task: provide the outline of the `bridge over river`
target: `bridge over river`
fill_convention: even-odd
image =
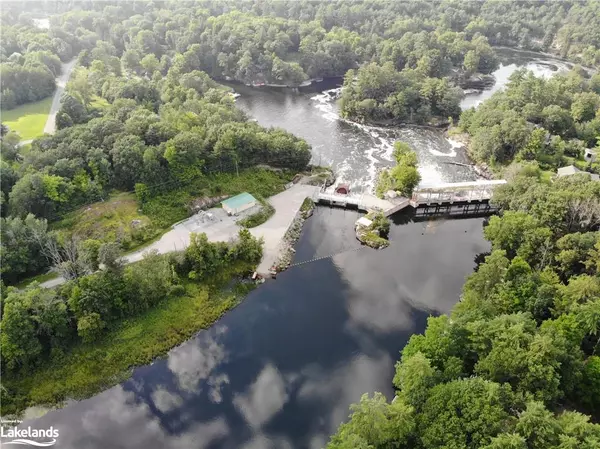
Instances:
[[[381,199],[371,194],[347,195],[328,193],[322,190],[317,195],[316,202],[333,206],[355,208],[366,211],[380,211],[389,216],[409,206],[416,208],[432,205],[445,205],[488,202],[492,197],[494,189],[500,185],[506,184],[506,180],[481,180],[477,181],[450,183],[444,183],[432,186],[424,187],[415,190],[411,198],[400,197]]]

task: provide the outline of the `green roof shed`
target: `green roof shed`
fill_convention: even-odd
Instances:
[[[230,215],[235,215],[256,205],[258,202],[250,193],[245,192],[240,194],[223,201],[221,203],[224,210]]]

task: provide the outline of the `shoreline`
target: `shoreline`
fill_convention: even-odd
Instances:
[[[444,135],[448,140],[453,140],[461,144],[464,149],[465,155],[468,160],[471,164],[469,166],[481,177],[488,180],[496,179],[496,177],[492,170],[484,163],[478,162],[472,158],[469,148],[470,144],[470,136],[465,132],[458,132],[451,134],[452,129],[458,131],[458,128],[454,127],[449,127],[444,131]]]
[[[196,337],[201,331],[211,328],[224,316],[244,301],[249,293],[263,281],[250,281],[246,275],[254,271],[261,274],[260,265],[272,264],[287,257],[292,257],[305,220],[311,215],[314,206],[310,193],[319,187],[308,185],[295,185],[275,196],[288,210],[296,211],[291,218],[285,213],[274,223],[270,219],[262,225],[250,230],[257,237],[271,236],[269,242],[265,241],[262,261],[257,265],[251,266],[241,263],[224,268],[215,278],[201,283],[185,282],[185,294],[181,296],[172,295],[144,313],[118,322],[104,335],[102,340],[90,344],[78,343],[70,347],[62,359],[49,362],[33,370],[26,376],[4,377],[2,386],[8,386],[4,405],[10,407],[10,413],[2,413],[4,417],[22,418],[30,411],[45,412],[66,407],[73,401],[86,399],[109,389],[130,378],[135,369],[149,365],[166,356],[174,349]],[[122,337],[139,328],[147,329],[134,339]],[[107,354],[115,354],[110,360],[114,365],[102,363]]]
[[[317,204],[311,198],[306,197],[285,234],[284,235],[280,244],[279,254],[270,270],[273,277],[278,273],[288,269],[295,253],[294,247],[300,237],[304,225],[307,219],[311,217]]]
[[[10,404],[16,410],[1,414],[3,418],[20,419],[27,415],[28,410],[42,409],[44,413],[66,407],[72,403],[87,399],[103,392],[131,378],[135,370],[152,364],[168,355],[171,351],[195,338],[199,333],[212,327],[229,312],[241,304],[258,285],[245,280],[244,274],[252,271],[253,267],[245,263],[238,263],[225,268],[215,276],[214,280],[197,283],[189,281],[184,283],[187,292],[181,296],[170,296],[142,314],[127,318],[118,322],[98,341],[90,344],[80,343],[73,345],[61,360],[52,361],[23,376],[6,381],[7,375],[3,376],[2,387],[16,385],[11,393],[18,398],[26,397],[26,401]],[[119,356],[110,358],[113,365],[106,362],[107,354]],[[139,334],[139,338],[132,339],[126,337],[133,333]],[[9,395],[8,387],[3,394]],[[148,321],[155,326],[147,326]],[[1,405],[6,406],[6,398]]]

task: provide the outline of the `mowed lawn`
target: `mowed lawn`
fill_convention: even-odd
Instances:
[[[34,103],[30,103],[23,105],[11,110],[4,110],[0,111],[2,123],[9,127],[10,131],[16,131],[20,136],[22,140],[30,140],[42,135],[43,131],[51,106],[53,95]]]

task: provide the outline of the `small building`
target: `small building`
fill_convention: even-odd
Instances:
[[[250,194],[246,192],[235,196],[221,202],[223,209],[230,215],[236,215],[258,204],[258,201]]]
[[[589,149],[585,149],[584,156],[584,160],[589,163],[591,163],[596,162],[597,158],[597,153],[599,153],[595,150],[591,149],[587,148]]]
[[[557,170],[557,177],[571,176],[577,174],[585,174],[589,176],[592,180],[599,181],[600,177],[599,175],[583,171],[573,165],[562,167]]]
[[[338,194],[346,195],[350,193],[350,188],[349,184],[342,183],[337,186],[335,190],[335,193]]]

